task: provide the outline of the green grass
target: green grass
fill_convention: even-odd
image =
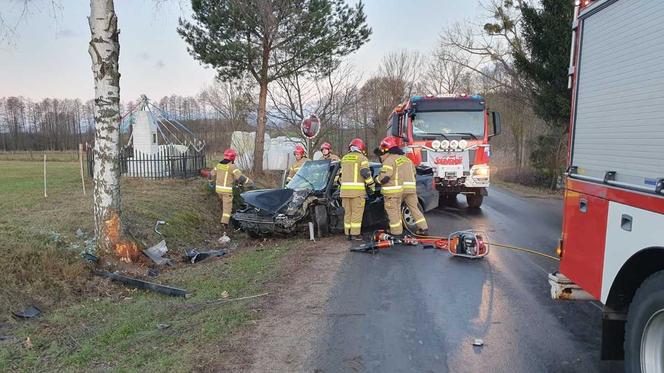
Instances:
[[[126,371],[189,371],[212,365],[225,353],[227,337],[239,326],[256,317],[251,307],[255,300],[216,304],[205,303],[220,298],[225,290],[232,298],[261,293],[266,283],[279,273],[280,258],[295,242],[287,239],[260,251],[242,247],[227,258],[210,260],[193,265],[180,263],[176,269],[164,271],[154,281],[193,291],[193,297],[185,300],[139,291],[133,291],[91,275],[79,255],[92,235],[92,183],[86,179],[87,195],[82,194],[78,162],[48,162],[47,167],[48,198],[43,196],[42,162],[0,161],[0,280],[0,335],[10,335],[11,339],[0,342],[0,371],[84,371],[99,370]],[[172,258],[177,259],[187,248],[216,249],[216,240],[221,233],[218,226],[219,204],[217,196],[206,191],[204,179],[158,181],[122,180],[122,215],[129,234],[143,245],[151,245],[163,239],[152,231],[156,220],[166,220],[169,224],[161,228]],[[9,313],[34,304],[45,312],[40,318],[28,321],[18,321],[11,318]],[[159,323],[170,324],[169,329],[156,329]],[[80,228],[87,234],[77,238],[75,231]],[[27,337],[32,342],[31,349],[24,345]],[[143,274],[148,268],[137,268]]]
[[[228,292],[231,299],[263,292],[264,284],[279,273],[278,261],[287,250],[287,245],[280,245],[261,251],[246,251],[235,254],[229,259],[199,264],[164,274],[159,280],[194,291],[194,295],[188,299],[172,298],[140,291],[130,292],[118,296],[93,298],[49,314],[41,320],[28,322],[18,328],[13,343],[0,351],[0,371],[88,371],[102,368],[117,371],[164,371],[187,372],[205,365],[211,365],[223,358],[224,342],[232,331],[258,316],[250,307],[255,300],[221,303],[210,302],[222,298],[222,292]],[[33,348],[26,348],[22,343],[29,337]],[[171,325],[166,329],[157,329],[158,324]]]

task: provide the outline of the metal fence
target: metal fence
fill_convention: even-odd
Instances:
[[[199,151],[190,148],[187,151],[181,152],[171,148],[166,148],[152,154],[145,154],[131,149],[127,149],[121,153],[119,157],[120,171],[121,175],[131,177],[153,179],[179,179],[194,177],[200,175],[200,170],[206,167],[206,159],[204,150]],[[89,177],[92,177],[94,168],[94,151],[91,149],[87,151],[86,163]]]

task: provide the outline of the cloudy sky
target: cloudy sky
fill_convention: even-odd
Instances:
[[[54,9],[49,0],[32,0],[27,14],[21,18],[24,0],[0,0],[0,20],[15,29],[15,33],[1,36],[0,41],[0,96],[21,95],[37,99],[46,97],[91,98],[94,92],[88,51],[89,29],[87,22],[89,0],[60,0],[61,7]],[[176,32],[178,17],[189,17],[191,11],[187,0],[168,0],[157,7],[152,0],[114,0],[119,21],[121,49],[120,60],[122,101],[134,99],[143,93],[155,98],[170,94],[194,95],[211,82],[215,74],[213,70],[204,68],[187,53],[186,45]],[[458,21],[476,20],[484,12],[476,0],[365,0],[365,10],[373,33],[369,42],[348,59],[359,70],[369,74],[376,69],[383,55],[389,51],[407,49],[428,52],[432,50],[442,29]]]

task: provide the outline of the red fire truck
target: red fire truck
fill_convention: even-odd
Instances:
[[[659,230],[664,228],[664,120],[660,111],[664,104],[664,0],[599,0],[576,2],[569,73],[572,92],[572,105],[562,238],[559,253],[561,257],[560,272],[549,275],[552,296],[557,299],[598,299],[603,305],[602,340],[602,359],[624,359],[627,372],[664,372],[664,238]]]
[[[490,179],[489,163],[490,155],[489,138],[500,133],[500,113],[488,111],[483,97],[478,95],[452,94],[440,95],[414,96],[396,107],[391,114],[388,124],[388,134],[401,139],[401,146],[416,165],[424,164],[430,166],[434,173],[434,179],[442,201],[455,200],[458,194],[465,194],[469,207],[476,208],[480,207],[487,192]]]

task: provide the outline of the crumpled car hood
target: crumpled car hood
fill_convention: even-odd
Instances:
[[[263,190],[255,190],[242,193],[241,196],[246,204],[273,214],[276,214],[286,203],[290,201],[294,191],[291,189],[265,189]]]

